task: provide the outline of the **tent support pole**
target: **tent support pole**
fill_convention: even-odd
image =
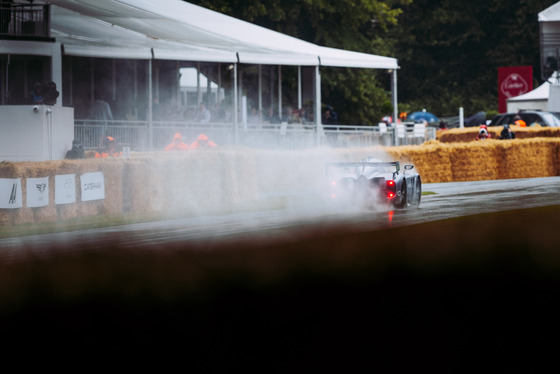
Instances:
[[[178,108],[182,111],[181,91],[180,84],[180,69],[181,67],[179,62],[177,59],[176,63],[176,67],[175,68],[177,73],[179,73],[179,77],[177,79],[176,83],[176,88],[174,96],[175,96],[175,100],[174,100]]]
[[[60,96],[57,101],[55,105],[58,106],[62,106],[63,97],[62,74],[62,53],[61,44],[58,42],[52,44],[51,70],[51,79],[57,86],[58,91],[60,92]]]
[[[282,74],[281,65],[278,65],[278,115],[281,120],[283,119],[282,112]]]
[[[70,106],[74,106],[74,94],[73,90],[74,82],[73,75],[74,59],[69,59],[68,66],[68,71],[67,71],[69,83],[68,87],[68,91],[67,95],[68,99],[67,98],[68,103]]]
[[[134,93],[133,98],[134,98],[133,102],[135,103],[134,106],[134,117],[137,118],[138,114],[138,102],[137,104],[138,96],[138,64],[137,60],[134,60],[134,65],[133,63],[134,69]]]
[[[321,115],[321,83],[320,68],[320,64],[315,67],[315,111],[316,135],[316,145],[320,147],[323,134],[322,120]]]
[[[95,80],[94,82],[95,66],[94,59],[90,57],[90,108],[92,107],[95,100]]]
[[[217,103],[221,108],[221,99],[222,101],[221,94],[222,85],[221,68],[221,63],[218,63],[217,74],[218,87],[216,97]]]
[[[114,59],[112,59],[112,100],[115,101],[116,101],[117,96],[116,81],[116,73],[117,75],[116,68],[116,60]]]
[[[259,110],[260,115],[262,115],[262,65],[258,65],[258,82],[259,100],[258,104]]]
[[[211,108],[211,104],[210,100],[212,92],[211,91],[211,87],[213,75],[211,70],[207,65],[206,70],[207,81],[206,92],[206,105],[208,110],[212,110]]]
[[[198,62],[196,67],[197,71],[197,105],[201,105],[200,104],[202,101],[202,95],[200,83],[200,73],[201,75],[200,68],[200,62]]]
[[[153,84],[152,79],[153,81],[152,72],[152,58],[148,62],[148,120],[148,142],[149,142],[148,146],[150,151],[154,150],[153,143]]]
[[[302,109],[302,70],[301,66],[298,66],[298,109],[297,107],[298,111],[301,107]]]
[[[233,63],[234,83],[233,95],[234,97],[233,109],[234,119],[234,144],[238,146],[238,94],[237,75],[237,71],[238,65],[236,62],[234,65]]]
[[[398,115],[398,111],[397,90],[397,69],[393,69],[392,74],[392,91],[391,89],[392,94],[392,98],[391,98],[393,109],[393,123],[397,123]]]
[[[274,108],[274,67],[272,66],[270,66],[269,73],[270,86],[269,90],[270,96],[270,108]]]

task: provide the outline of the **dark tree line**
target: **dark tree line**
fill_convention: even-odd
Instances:
[[[504,66],[533,66],[534,78],[533,86],[541,85],[538,13],[557,2],[556,0],[473,0],[469,1],[435,0],[415,0],[410,5],[404,8],[394,35],[394,50],[401,67],[399,74],[399,100],[411,109],[425,107],[441,115],[456,115],[458,107],[464,107],[467,114],[472,114],[478,111],[497,112],[497,68]]]
[[[441,116],[456,115],[459,107],[464,107],[467,115],[478,111],[495,112],[497,108],[497,69],[501,66],[533,65],[534,86],[541,84],[538,13],[557,2],[553,0],[360,0],[191,0],[189,2],[320,45],[398,58],[400,68],[398,75],[399,111],[413,111],[425,108]],[[390,101],[390,75],[384,70],[338,68],[322,68],[322,102],[333,105],[338,110],[341,122],[348,124],[375,124],[385,114],[392,112]]]

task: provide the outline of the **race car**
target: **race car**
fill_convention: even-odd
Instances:
[[[408,164],[404,165],[402,172],[398,161],[386,162],[369,157],[359,162],[350,162],[330,163],[326,165],[326,172],[330,187],[330,199],[346,204],[356,205],[371,208],[384,204],[400,209],[410,206],[419,207],[421,198],[421,177],[414,169],[414,165]]]

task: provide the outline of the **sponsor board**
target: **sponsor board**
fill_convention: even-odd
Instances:
[[[31,208],[34,207],[41,207],[48,206],[49,202],[49,177],[44,177],[42,178],[27,178],[26,183],[26,206]]]
[[[81,188],[81,201],[87,201],[105,199],[104,177],[102,172],[93,172],[91,173],[85,173],[80,176]]]
[[[68,174],[64,175],[55,175],[55,204],[68,204],[76,202],[75,174]]]
[[[10,179],[0,178],[0,208],[7,209],[18,208],[22,208],[22,197],[21,178],[14,179]]]
[[[498,109],[500,113],[505,113],[507,110],[507,99],[526,93],[532,90],[533,73],[532,66],[517,66],[513,67],[498,67]]]

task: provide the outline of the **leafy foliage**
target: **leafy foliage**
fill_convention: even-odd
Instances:
[[[412,0],[391,0],[387,1],[369,0],[226,0],[195,0],[189,2],[277,31],[320,45],[381,55],[390,55],[391,48],[383,40],[382,36],[393,26],[397,24],[398,17],[401,13],[400,6],[408,3]],[[390,82],[385,72],[368,69],[322,68],[322,95],[323,103],[334,106],[339,115],[340,122],[346,124],[374,124],[384,114],[383,110],[390,99]]]
[[[399,26],[394,29],[394,43],[401,68],[399,72],[399,99],[410,104],[415,109],[426,108],[441,115],[456,115],[459,107],[464,107],[467,115],[480,111],[494,111],[497,107],[497,68],[503,66],[533,66],[534,76],[539,78],[539,36],[538,13],[556,2],[555,0],[472,0],[468,2],[448,0],[414,0],[413,4],[407,5],[399,19]]]
[[[320,45],[399,58],[398,83],[399,108],[408,111],[426,109],[441,116],[456,115],[459,107],[464,107],[467,115],[480,111],[493,112],[497,107],[497,67],[532,65],[535,78],[534,86],[539,84],[539,36],[538,13],[556,2],[556,0],[475,0],[469,1],[447,0],[207,0],[193,0],[192,3]],[[390,75],[384,71],[364,69],[322,68],[323,102],[335,106],[341,122],[347,124],[373,124],[390,109]]]

